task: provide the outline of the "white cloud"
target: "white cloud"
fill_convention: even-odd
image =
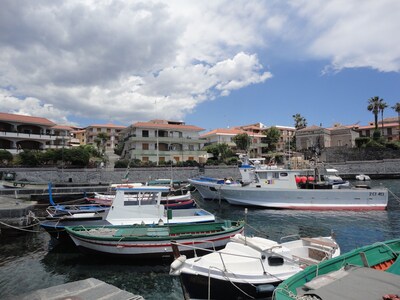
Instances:
[[[301,0],[296,2],[296,7],[299,11],[299,16],[306,21],[305,30],[311,32],[309,52],[312,56],[330,60],[332,68],[339,70],[345,68],[369,67],[383,72],[400,71],[400,38],[398,33],[400,29],[400,20],[398,16],[400,9],[400,2],[395,0],[387,0],[377,1],[373,0],[355,1],[340,0],[320,1],[311,1]]]
[[[330,61],[331,67],[337,70],[356,67],[368,67],[383,71],[400,71],[400,45],[397,33],[400,26],[396,13],[400,8],[400,2],[393,0],[366,0],[361,2],[353,0],[296,0],[288,3],[276,0],[263,1],[227,0],[214,1],[162,0],[145,1],[73,0],[57,3],[45,0],[29,1],[5,0],[0,11],[0,95],[0,111],[10,111],[46,117],[63,124],[73,116],[118,121],[127,124],[133,121],[155,118],[182,119],[194,110],[199,103],[229,95],[231,91],[267,81],[272,75],[261,63],[270,60],[273,53],[282,53],[288,59],[324,59]]]

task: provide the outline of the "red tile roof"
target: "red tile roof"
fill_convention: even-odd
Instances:
[[[214,135],[234,135],[246,133],[247,134],[251,137],[263,137],[266,135],[260,134],[256,134],[246,131],[236,128],[217,128],[219,129],[215,129],[200,136],[201,137],[206,137]]]
[[[49,120],[45,118],[29,116],[25,115],[14,114],[4,113],[0,112],[0,121],[11,122],[40,125],[51,126],[57,125],[56,124]]]
[[[194,131],[202,131],[205,129],[192,125],[188,125],[182,124],[183,125],[170,124],[166,124],[147,122],[138,122],[133,124],[132,123],[132,127],[141,128],[150,128],[169,129],[185,130]]]
[[[391,127],[398,127],[399,125],[399,123],[384,123],[383,126],[384,128]],[[359,125],[358,130],[367,129],[374,129],[375,127],[375,125],[368,125],[364,126],[360,126]],[[378,129],[382,128],[382,124],[380,123],[378,123]]]
[[[110,128],[123,129],[127,127],[125,126],[117,125],[109,123],[107,124],[95,124],[87,126],[86,128]]]

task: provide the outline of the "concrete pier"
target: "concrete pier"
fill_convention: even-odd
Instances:
[[[34,215],[30,211],[32,212],[37,202],[33,201],[27,201],[13,198],[9,197],[0,196],[0,235],[6,234],[4,235],[20,233],[24,232],[24,230],[35,222]]]
[[[7,298],[10,300],[18,299],[19,300],[45,300],[68,299],[79,300],[77,299],[94,300],[100,299],[107,300],[145,300],[142,296],[135,295],[129,292],[120,289],[114,286],[94,278],[89,278],[87,279],[68,283],[35,291],[12,298]]]

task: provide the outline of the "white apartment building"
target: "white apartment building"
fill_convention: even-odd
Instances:
[[[204,140],[200,140],[199,133],[205,129],[191,125],[187,125],[183,122],[162,120],[152,120],[148,122],[138,122],[133,124],[122,131],[121,135],[124,143],[124,147],[122,153],[122,157],[126,159],[138,159],[144,162],[155,162],[155,163],[172,161],[174,163],[190,160],[202,162],[206,159],[207,155],[206,151],[202,151],[204,144]]]

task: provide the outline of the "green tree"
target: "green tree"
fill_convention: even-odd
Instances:
[[[298,113],[292,116],[294,120],[295,124],[295,128],[297,129],[301,129],[307,127],[307,120],[302,116]]]
[[[204,147],[203,148],[204,151],[208,151],[206,152],[209,153],[213,155],[213,157],[218,158],[219,156],[219,149],[217,145],[219,144],[211,144],[209,145],[208,145]]]
[[[251,144],[251,140],[250,136],[246,133],[242,133],[237,135],[232,138],[233,141],[236,145],[239,150],[243,150],[247,153],[249,149]]]
[[[388,106],[388,104],[383,100],[385,99],[380,99],[379,102],[379,110],[381,113],[381,122],[382,130],[382,134],[383,136],[384,126],[383,117],[385,108],[389,107]]]
[[[108,142],[109,136],[108,134],[104,132],[100,132],[96,137],[94,140],[98,149],[101,154],[103,154],[105,153],[106,145],[107,140]]]
[[[219,154],[219,156],[221,160],[224,160],[233,155],[233,153],[228,144],[226,143],[219,143],[218,142],[217,147]]]
[[[397,112],[398,116],[398,125],[399,123],[398,133],[399,137],[398,138],[400,142],[400,102],[398,102],[391,108],[393,109]]]
[[[380,110],[379,105],[380,107],[380,102],[384,100],[382,99],[377,96],[374,97],[372,97],[368,100],[368,104],[367,109],[373,113],[374,117],[375,131],[379,130],[378,129],[378,115]]]
[[[17,155],[21,164],[26,166],[30,166],[33,167],[39,165],[39,160],[38,160],[36,151],[28,150],[24,150]]]
[[[0,150],[0,165],[2,164],[6,165],[13,160],[13,156],[9,151],[5,150]]]
[[[265,131],[264,132],[265,136],[266,134],[266,141],[268,144],[268,150],[272,151],[275,150],[276,150],[276,146],[279,141],[281,134],[279,130],[274,126],[271,127]]]
[[[64,160],[72,165],[77,166],[87,166],[89,162],[90,158],[90,153],[85,149],[84,148],[76,147],[77,148],[65,149],[64,150]]]

